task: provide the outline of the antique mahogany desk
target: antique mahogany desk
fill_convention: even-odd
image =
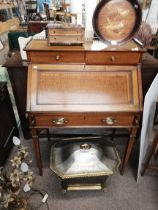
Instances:
[[[25,140],[31,138],[28,120],[26,112],[26,104],[27,82],[28,62],[26,61],[22,61],[19,50],[13,53],[11,57],[9,57],[4,65],[7,68],[12,86],[18,111],[21,124],[21,126]],[[143,98],[144,98],[153,80],[158,72],[158,60],[152,56],[148,53],[144,53],[143,55],[142,62],[142,66],[141,70],[142,80]]]
[[[133,42],[128,42],[126,45],[106,47],[103,49],[98,49],[99,44],[93,43],[87,43],[82,46],[48,46],[46,40],[32,40],[26,47],[29,65],[28,70],[27,97],[27,109],[35,152],[38,167],[40,175],[42,175],[42,165],[39,141],[38,130],[45,128],[58,127],[70,128],[71,127],[83,127],[123,128],[127,128],[129,132],[129,138],[122,163],[121,171],[122,175],[129,159],[136,136],[142,109],[141,64],[143,49]]]

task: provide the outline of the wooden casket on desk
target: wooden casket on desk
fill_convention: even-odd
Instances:
[[[109,47],[105,45],[103,49],[98,49],[98,42],[91,43],[80,46],[47,46],[47,41],[41,40],[32,40],[26,48],[27,54],[29,61],[28,81],[27,104],[27,111],[29,115],[33,141],[35,145],[35,152],[40,173],[42,175],[42,165],[37,130],[42,128],[61,127],[94,127],[117,128],[127,128],[129,131],[129,140],[122,164],[122,174],[129,158],[139,125],[139,120],[142,109],[141,67],[141,60],[144,50],[135,43],[131,42],[121,46],[113,46]]]

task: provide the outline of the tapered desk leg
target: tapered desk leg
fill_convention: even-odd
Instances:
[[[37,166],[39,170],[39,175],[41,176],[43,175],[42,164],[41,154],[40,150],[39,139],[37,132],[38,131],[34,128],[31,129],[32,134],[32,138],[33,142],[34,150],[35,153]]]
[[[130,157],[132,149],[136,139],[137,128],[131,128],[130,132],[130,136],[127,144],[124,157],[122,163],[120,172],[122,176],[124,173],[124,171]]]

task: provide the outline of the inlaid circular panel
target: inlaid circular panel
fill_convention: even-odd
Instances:
[[[132,1],[128,0],[102,0],[97,6],[94,13],[93,18],[93,24],[94,30],[97,36],[103,41],[109,41],[112,43],[121,43],[127,41],[132,38],[139,28],[141,21],[141,11],[140,6],[136,0]]]

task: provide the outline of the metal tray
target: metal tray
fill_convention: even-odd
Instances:
[[[102,0],[97,6],[95,10],[93,15],[93,19],[92,19],[94,31],[100,40],[104,42],[109,42],[112,44],[121,44],[132,39],[132,38],[138,30],[141,23],[141,16],[142,18],[141,8],[137,0]]]

